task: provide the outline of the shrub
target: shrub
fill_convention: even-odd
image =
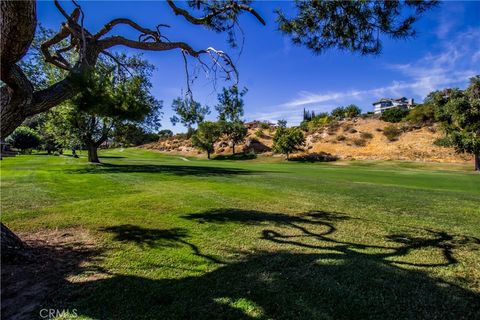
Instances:
[[[401,135],[402,131],[398,128],[395,126],[391,125],[384,127],[383,133],[387,138],[390,141],[394,141],[399,139],[397,138]]]
[[[357,146],[361,147],[366,146],[367,142],[365,139],[360,139],[356,138],[358,139],[353,139],[353,141],[352,141],[355,146]]]
[[[433,104],[422,104],[424,105],[419,105],[412,109],[406,117],[405,119],[412,124],[421,126],[426,125],[430,125],[434,123],[435,121],[435,108]]]
[[[270,127],[270,123],[265,121],[262,122],[261,121],[259,125],[260,129],[264,130],[268,130]]]
[[[331,122],[332,118],[330,116],[322,114],[313,118],[308,122],[307,126],[309,131],[314,131],[319,128],[323,127]]]
[[[349,118],[353,118],[358,117],[361,113],[361,109],[357,106],[353,104],[346,106],[344,110],[345,114],[345,117]]]
[[[349,130],[349,133],[353,133],[351,134],[356,133],[358,132],[356,129],[352,128]]]
[[[331,112],[331,115],[333,118],[342,119],[345,117],[345,108],[343,107],[336,107],[338,108],[334,108]]]
[[[305,120],[301,122],[299,126],[299,128],[303,131],[307,132],[308,130],[308,122],[310,121],[305,121]]]
[[[409,111],[401,108],[391,108],[382,113],[380,119],[387,122],[396,123],[402,121],[409,113]]]
[[[451,139],[450,139],[447,137],[441,137],[443,138],[439,138],[434,141],[433,144],[440,147],[452,147],[453,145]]]
[[[259,130],[255,132],[255,134],[257,137],[262,138],[264,135],[263,129],[259,129]]]
[[[37,132],[30,128],[25,126],[20,126],[12,133],[8,139],[8,143],[11,143],[13,147],[22,150],[23,152],[29,149],[37,148],[40,144],[40,137]]]
[[[371,139],[373,138],[373,134],[372,134],[368,132],[362,132],[360,135],[361,138],[364,139]]]
[[[328,128],[329,134],[333,134],[337,132],[340,127],[341,126],[339,122],[333,119],[332,119],[330,123],[328,124]]]
[[[338,135],[340,136],[337,136],[336,140],[339,141],[345,141],[346,139],[347,138],[343,135]]]
[[[328,153],[322,152],[318,153],[311,153],[297,156],[293,157],[290,158],[289,161],[310,162],[329,162],[338,160],[338,157],[334,155]]]

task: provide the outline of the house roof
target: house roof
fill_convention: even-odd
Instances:
[[[406,102],[407,100],[407,98],[406,97],[402,97],[400,98],[381,98],[381,99],[377,101],[372,103],[374,105],[378,103],[385,102],[394,102],[392,101],[399,102]]]

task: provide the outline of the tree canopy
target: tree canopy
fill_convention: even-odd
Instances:
[[[218,103],[215,107],[218,113],[219,120],[228,121],[240,121],[242,116],[244,115],[244,104],[243,97],[249,89],[245,88],[239,91],[238,86],[234,85],[234,86],[227,88],[223,88],[221,93],[218,96]]]
[[[470,79],[470,85],[466,90],[454,89],[433,92],[427,97],[426,102],[435,104],[437,119],[441,122],[451,146],[452,144],[458,152],[465,152],[474,155],[475,166],[475,170],[480,171],[480,77],[478,75]]]
[[[55,67],[55,71],[63,74],[63,78],[40,89],[34,85],[36,80],[30,78],[19,66],[20,61],[32,45],[37,45],[33,41],[37,20],[34,0],[20,1],[1,1],[2,22],[1,27],[1,79],[4,84],[1,88],[1,137],[7,136],[28,117],[48,110],[74,96],[84,88],[74,79],[92,73],[100,55],[112,58],[110,49],[122,46],[136,49],[160,52],[178,50],[187,60],[187,55],[197,60],[202,56],[212,57],[210,65],[200,62],[214,73],[218,70],[225,74],[227,79],[238,80],[238,72],[232,60],[226,52],[208,46],[204,49],[195,49],[187,42],[170,40],[162,33],[165,25],[159,24],[155,29],[147,28],[128,18],[120,17],[107,22],[95,33],[90,32],[84,12],[78,2],[72,1],[73,10],[69,13],[58,0],[54,0],[54,4],[65,20],[59,31],[40,44],[39,49],[45,62]],[[435,1],[298,1],[294,4],[297,12],[291,17],[277,10],[279,30],[292,38],[293,43],[304,45],[317,53],[333,48],[368,54],[380,53],[381,46],[380,34],[395,38],[405,38],[415,35],[413,25],[417,18],[435,5]],[[230,45],[236,45],[234,34],[235,28],[240,28],[239,17],[242,13],[251,14],[260,24],[265,24],[264,20],[247,0],[209,1],[187,1],[180,6],[173,0],[166,1],[173,13],[193,25],[205,27],[216,32],[227,32]],[[138,39],[133,39],[119,33],[119,26],[129,27],[138,33]],[[189,85],[188,67],[187,69],[187,88]],[[68,56],[76,56],[72,63]]]

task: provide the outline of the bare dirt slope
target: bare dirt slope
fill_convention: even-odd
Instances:
[[[466,154],[456,154],[453,148],[447,148],[434,145],[434,141],[442,136],[441,130],[436,125],[403,131],[396,141],[389,141],[383,132],[384,128],[392,124],[376,119],[362,119],[345,120],[333,125],[306,134],[306,140],[305,153],[322,152],[331,154],[341,159],[384,160],[399,160],[445,162],[464,162],[471,161],[471,156]],[[272,146],[272,139],[275,132],[273,128],[269,130],[261,130],[261,134],[257,133],[260,129],[256,128],[250,128],[246,143],[236,147],[236,151],[253,151],[257,153],[263,152],[269,154]],[[203,155],[203,153],[195,149],[189,140],[174,137],[167,140],[142,146],[144,148],[187,155]],[[220,141],[216,146],[216,152],[220,154],[231,153],[231,148],[227,141]],[[400,128],[401,124],[393,124]]]

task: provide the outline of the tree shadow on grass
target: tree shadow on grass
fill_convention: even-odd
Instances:
[[[234,154],[224,154],[218,155],[213,158],[213,160],[252,160],[257,158],[257,155],[254,153],[236,153]]]
[[[210,166],[182,165],[169,165],[165,164],[159,165],[148,164],[142,165],[137,165],[131,164],[127,165],[123,164],[116,164],[102,163],[104,164],[84,167],[82,168],[69,170],[70,173],[89,174],[99,174],[122,173],[155,173],[170,174],[180,176],[219,176],[242,175],[247,175],[260,174],[266,171],[253,171],[244,169],[236,168],[208,167]]]
[[[153,229],[126,224],[116,226],[101,228],[100,231],[101,231],[113,234],[113,240],[125,243],[133,243],[144,248],[146,246],[150,248],[169,247],[176,247],[183,245],[190,247],[194,255],[204,258],[214,263],[223,264],[223,262],[216,258],[202,253],[197,246],[187,240],[188,236],[187,230],[182,228],[162,229]]]
[[[192,277],[154,280],[141,277],[121,275],[83,285],[82,289],[90,298],[76,302],[81,314],[94,318],[132,319],[137,318],[164,319],[406,319],[473,319],[480,316],[480,295],[428,274],[429,267],[441,268],[457,264],[459,258],[455,256],[455,251],[464,246],[480,246],[479,238],[456,236],[444,232],[425,229],[421,234],[393,234],[385,237],[391,245],[382,246],[341,241],[333,237],[338,223],[352,218],[344,214],[319,211],[313,211],[295,215],[233,209],[218,209],[196,214],[187,215],[183,218],[212,224],[236,223],[246,226],[256,225],[265,226],[259,238],[275,245],[275,252],[243,253],[241,260],[220,265],[215,271]],[[128,226],[112,229],[117,240],[152,245],[152,239],[160,246],[165,236],[168,241],[185,241],[185,231],[165,231]],[[417,250],[429,249],[440,250],[440,261],[427,264],[403,263],[401,258]],[[124,292],[128,294],[109,296],[106,292]],[[363,249],[374,249],[366,254]],[[282,232],[271,228],[281,227]]]
[[[99,158],[110,159],[122,159],[127,157],[124,156],[112,156],[100,155]]]
[[[102,255],[102,250],[97,248],[94,243],[90,241],[91,237],[85,230],[77,229],[66,229],[62,230],[46,230],[22,235],[21,237],[26,247],[22,249],[16,258],[2,256],[1,281],[1,293],[2,319],[33,319],[39,318],[40,309],[54,307],[47,303],[53,295],[68,284],[65,279],[70,276],[80,273],[98,274],[107,272],[98,265]]]
[[[431,275],[431,268],[443,268],[457,264],[462,257],[455,252],[466,247],[474,249],[480,245],[479,239],[454,235],[445,232],[426,229],[421,232],[387,235],[387,245],[379,246],[370,244],[342,241],[335,238],[335,231],[342,226],[340,222],[350,219],[347,214],[313,211],[294,215],[234,209],[218,209],[202,213],[187,215],[186,219],[213,224],[237,223],[246,227],[255,225],[263,228],[259,234],[260,240],[271,244],[269,251],[241,252],[240,260],[216,265],[218,269],[197,276],[169,279],[158,279],[129,274],[113,274],[109,277],[81,283],[69,283],[66,290],[57,300],[70,309],[75,308],[79,315],[97,319],[357,319],[477,319],[480,315],[480,295]],[[128,225],[121,225],[101,229],[113,235],[113,240],[137,245],[147,250],[152,247],[191,245],[186,230],[177,228],[165,230]],[[402,264],[402,258],[413,252],[430,248],[442,253],[430,264]],[[202,253],[198,247],[192,246],[193,254]],[[199,255],[207,259],[209,255]]]

